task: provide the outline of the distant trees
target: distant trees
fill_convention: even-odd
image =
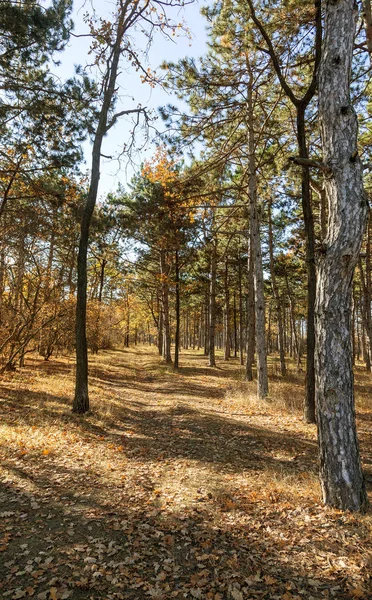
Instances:
[[[68,333],[52,330],[66,308],[63,284],[67,275],[65,267],[60,280],[54,280],[57,240],[66,234],[60,229],[62,220],[67,225],[71,213],[66,203],[76,207],[77,195],[72,173],[81,157],[80,144],[85,135],[85,117],[90,108],[84,103],[84,88],[89,87],[87,79],[81,87],[74,79],[62,84],[50,72],[50,62],[67,42],[71,28],[70,15],[72,4],[69,0],[57,0],[47,7],[38,2],[9,2],[5,0],[0,7],[0,151],[0,287],[1,297],[0,312],[0,348],[3,359],[2,369],[13,369],[17,363],[23,364],[26,353],[37,348],[48,358],[57,342]],[[78,119],[74,111],[80,111]]]
[[[148,253],[151,257],[151,270],[156,274],[155,281],[156,294],[159,304],[156,322],[159,332],[159,351],[166,363],[171,363],[170,288],[174,288],[176,303],[175,366],[178,366],[180,319],[180,271],[188,253],[187,244],[191,239],[194,222],[194,212],[192,204],[188,202],[186,194],[191,187],[175,162],[169,159],[164,149],[159,149],[153,161],[149,161],[144,164],[141,174],[133,179],[130,193],[117,198],[116,202],[120,207],[120,222],[123,234],[132,237],[141,243],[139,269],[144,268]]]
[[[258,398],[269,398],[268,369],[284,378],[292,367],[300,372],[306,360],[305,420],[314,422],[315,392],[324,502],[342,509],[364,510],[366,498],[355,427],[352,362],[362,360],[371,371],[372,320],[371,223],[364,236],[367,205],[363,182],[369,192],[372,178],[361,162],[369,162],[372,139],[368,113],[370,2],[355,36],[355,13],[352,0],[288,2],[218,2],[203,9],[209,24],[209,51],[204,57],[167,64],[166,85],[190,106],[187,112],[170,105],[161,111],[169,126],[167,146],[161,147],[139,168],[128,189],[121,188],[96,207],[105,137],[123,116],[132,117],[134,130],[148,116],[143,105],[120,105],[118,72],[125,61],[139,71],[143,81],[155,85],[155,79],[129,34],[140,29],[148,43],[158,29],[166,35],[178,28],[165,13],[179,2],[117,0],[111,22],[88,14],[96,82],[81,74],[66,82],[57,82],[49,66],[64,46],[71,30],[69,0],[56,0],[45,8],[40,2],[2,2],[0,8],[0,320],[0,368],[3,372],[23,366],[28,353],[37,352],[46,359],[76,347],[77,364],[74,412],[88,411],[88,349],[94,354],[113,345],[155,344],[164,362],[182,368],[181,349],[199,349],[212,369],[222,361],[238,360],[247,380],[257,379]],[[80,143],[89,134],[93,141],[91,171],[88,176],[79,175]],[[179,158],[181,146],[192,154],[189,161]],[[316,338],[316,389],[314,385],[314,343]],[[318,292],[314,322],[314,305],[316,276]]]

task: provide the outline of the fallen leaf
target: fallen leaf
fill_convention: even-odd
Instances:
[[[51,587],[49,591],[50,596],[50,600],[57,600],[57,588],[55,587]]]
[[[235,588],[230,592],[231,597],[235,600],[243,600],[243,595],[241,591]]]

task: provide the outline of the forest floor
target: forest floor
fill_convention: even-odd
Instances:
[[[2,465],[0,499],[0,598],[18,599],[32,597],[40,600],[79,599],[173,599],[252,600],[256,599],[301,600],[372,598],[372,515],[346,514],[322,506],[317,475],[316,427],[302,423],[301,402],[304,377],[293,372],[283,381],[276,373],[276,362],[271,362],[271,401],[259,404],[255,399],[255,384],[244,383],[238,360],[219,361],[219,368],[210,369],[200,352],[182,351],[180,368],[177,372],[161,363],[153,348],[103,352],[91,359],[91,412],[83,417],[71,414],[74,366],[72,357],[45,361],[29,357],[25,368],[0,379],[0,436]],[[368,488],[372,492],[372,378],[360,369],[357,374],[358,428]]]

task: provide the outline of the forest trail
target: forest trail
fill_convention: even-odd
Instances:
[[[293,373],[285,383],[275,376],[275,363],[271,364],[273,387],[272,398],[282,402],[258,404],[254,399],[255,384],[243,383],[237,359],[227,363],[218,358],[219,368],[210,369],[200,351],[182,351],[181,366],[177,372],[159,362],[155,349],[142,348],[105,352],[91,358],[91,413],[82,418],[70,412],[73,389],[73,359],[59,358],[44,362],[34,358],[28,359],[26,368],[0,380],[0,432],[2,467],[0,498],[0,597],[13,599],[33,597],[42,600],[93,598],[143,599],[194,598],[220,600],[270,599],[297,600],[372,598],[371,515],[349,515],[322,507],[317,475],[316,433],[314,427],[303,423],[296,404],[301,396],[301,378]],[[357,390],[361,399],[358,422],[364,466],[370,491],[372,480],[372,391],[362,372],[357,377]]]

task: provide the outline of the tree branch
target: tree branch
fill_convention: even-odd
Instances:
[[[146,109],[141,107],[142,108],[130,109],[121,111],[113,115],[112,119],[109,121],[105,129],[106,134],[111,128],[112,128],[120,117],[125,115],[134,114],[138,114],[136,115],[142,114],[140,113],[146,114]]]
[[[295,164],[305,167],[311,168],[315,168],[319,169],[325,173],[328,174],[332,173],[332,170],[330,166],[320,161],[300,157],[292,156],[293,157],[289,157],[289,160]]]

